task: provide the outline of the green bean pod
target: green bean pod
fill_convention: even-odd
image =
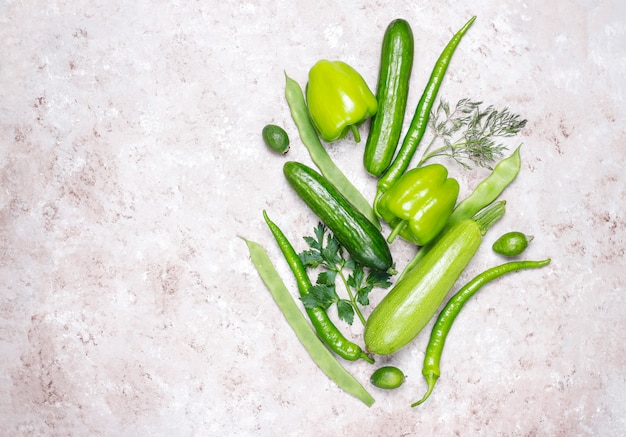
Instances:
[[[256,269],[288,323],[316,365],[334,382],[344,391],[356,397],[369,407],[376,401],[357,379],[343,367],[327,347],[323,344],[309,324],[295,302],[264,248],[260,244],[243,238],[249,250],[251,259]]]
[[[508,273],[525,269],[529,269],[542,267],[550,263],[550,259],[539,261],[519,261],[506,263],[489,269],[473,278],[451,298],[440,313],[432,330],[430,338],[425,354],[422,373],[428,385],[427,391],[422,399],[412,404],[411,408],[423,403],[430,395],[440,374],[440,360],[447,336],[455,319],[468,300],[486,284]]]
[[[362,358],[368,362],[373,364],[374,360],[370,357],[356,344],[347,339],[332,322],[324,309],[320,307],[306,308],[306,311],[318,335],[330,349],[338,355],[347,360],[352,361]],[[290,242],[281,230],[275,223],[271,221],[265,210],[263,215],[266,222],[293,273],[297,283],[300,295],[303,296],[307,294],[312,286],[311,282],[305,267]]]
[[[487,177],[478,184],[471,194],[461,201],[455,208],[447,223],[446,228],[450,227],[461,220],[471,217],[479,211],[494,201],[515,179],[519,173],[521,166],[520,145],[510,156],[501,160]]]

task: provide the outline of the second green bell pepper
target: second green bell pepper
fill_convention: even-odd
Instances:
[[[448,178],[448,170],[442,164],[433,164],[415,168],[404,173],[378,200],[376,204],[376,212],[393,228],[387,240],[390,244],[398,234],[406,240],[418,245],[423,246],[435,238],[443,228],[454,209],[459,193],[459,184],[454,178]]]
[[[322,139],[328,142],[332,142],[344,138],[348,132],[352,131],[356,142],[361,141],[357,126],[374,115],[378,109],[377,99],[369,88],[361,75],[350,66],[343,62],[339,61],[320,60],[310,69],[306,89],[307,104],[312,122]]]

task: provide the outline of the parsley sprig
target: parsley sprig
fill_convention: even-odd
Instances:
[[[303,237],[310,248],[298,254],[306,269],[320,268],[315,285],[301,299],[306,308],[320,307],[327,309],[336,303],[339,318],[352,325],[355,313],[364,325],[366,321],[359,307],[369,305],[369,294],[375,287],[388,288],[391,284],[390,279],[391,273],[368,269],[351,258],[332,233],[328,231],[324,224],[318,223],[314,230],[314,236]],[[340,277],[348,295],[348,299],[340,297],[336,289],[336,281],[338,275]]]
[[[519,115],[511,113],[507,107],[497,111],[493,105],[481,110],[482,102],[464,98],[451,108],[449,104],[442,99],[436,109],[430,112],[429,127],[435,134],[422,156],[418,166],[423,165],[426,161],[438,156],[447,156],[452,158],[465,168],[470,169],[469,161],[477,166],[491,169],[491,164],[500,159],[507,147],[496,142],[495,138],[515,136],[526,124],[527,120],[521,119]]]

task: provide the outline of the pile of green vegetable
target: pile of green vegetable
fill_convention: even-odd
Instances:
[[[320,220],[312,235],[304,237],[308,249],[299,252],[265,210],[262,215],[296,280],[301,305],[293,298],[261,245],[246,239],[252,261],[295,333],[319,367],[344,390],[371,406],[375,399],[336,357],[349,361],[362,360],[373,366],[375,355],[390,355],[409,345],[431,321],[478,250],[488,229],[504,215],[506,202],[498,197],[516,178],[521,167],[520,147],[503,159],[504,147],[496,139],[515,136],[527,122],[507,109],[481,108],[482,102],[463,98],[453,107],[437,96],[454,52],[476,17],[472,17],[453,37],[440,54],[401,142],[414,54],[414,38],[408,21],[401,19],[392,20],[384,33],[376,94],[371,91],[362,76],[345,62],[321,60],[310,69],[305,95],[298,83],[286,75],[285,95],[294,122],[316,168],[294,161],[285,162],[283,172],[289,185]],[[425,396],[411,406],[419,405],[429,397],[440,374],[439,364],[446,336],[462,307],[483,285],[513,271],[543,267],[551,261],[516,260],[487,269],[458,290],[447,302],[434,323],[423,364],[423,374],[428,386]],[[378,181],[374,200],[367,200],[334,163],[322,142],[342,141],[350,132],[356,143],[360,141],[359,128],[368,120],[369,128],[363,155],[364,169]],[[469,170],[472,164],[492,170],[465,199],[459,200],[460,186],[442,162],[425,163],[435,158],[447,158]],[[502,236],[493,244],[493,252],[506,257],[518,257],[533,238],[515,230]],[[395,366],[384,366],[373,370],[370,383],[385,390],[400,387],[406,375]],[[271,149],[284,155],[291,147],[287,132],[279,126],[269,125],[263,129],[262,138]],[[356,315],[364,327],[364,348],[346,337],[328,313],[335,305],[339,319],[352,325]],[[398,237],[416,246],[416,256],[400,271],[394,263],[391,247]],[[366,318],[361,308],[369,305],[369,293],[374,289],[389,290]],[[414,168],[410,167],[424,135],[430,129],[433,135]],[[337,290],[338,281],[347,295],[346,299]],[[317,272],[315,283],[310,279]]]

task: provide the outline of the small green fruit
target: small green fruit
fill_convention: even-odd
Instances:
[[[375,386],[384,389],[393,389],[397,388],[403,384],[405,377],[404,373],[399,369],[393,366],[385,366],[376,370],[372,375],[370,379],[371,383]]]

